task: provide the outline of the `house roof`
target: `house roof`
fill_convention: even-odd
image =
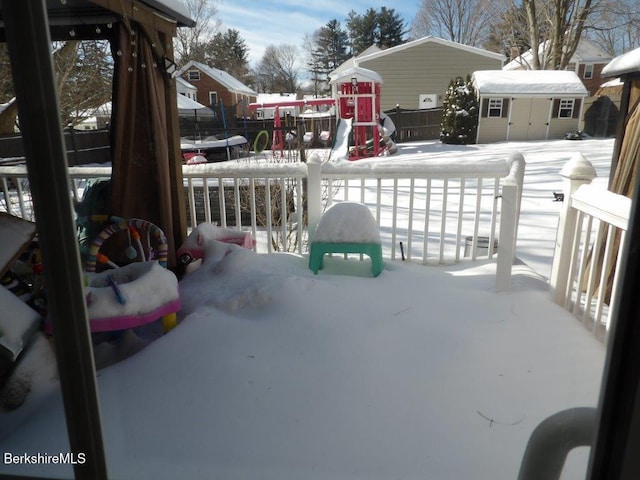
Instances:
[[[569,63],[606,63],[611,60],[611,56],[606,52],[586,38],[582,38],[579,43],[574,54]],[[521,55],[512,60],[503,67],[503,70],[511,70],[530,69],[533,59],[532,51],[530,49]],[[542,43],[539,48],[539,52],[543,53],[549,41]]]
[[[196,91],[197,87],[190,83],[182,77],[178,76],[176,77],[175,78],[176,82],[178,85],[178,91]]]
[[[332,78],[337,74],[348,68],[360,66],[362,63],[389,55],[424,44],[434,43],[481,55],[490,58],[503,61],[505,57],[501,54],[443,39],[437,37],[427,36],[397,46],[384,49],[381,49],[375,46],[370,47],[358,56],[350,58],[329,74]]]
[[[604,67],[602,71],[602,77],[615,77],[627,74],[640,72],[640,47],[615,58]]]
[[[375,58],[378,58],[411,48],[424,44],[433,43],[439,44],[484,56],[498,60],[504,60],[504,56],[501,54],[474,47],[436,37],[428,36],[415,40],[393,47],[377,51],[366,55],[362,55],[357,58],[358,62],[365,62]]]
[[[194,61],[190,61],[178,71],[178,75],[181,75],[189,69],[196,68],[215,80],[226,88],[231,92],[236,93],[254,96],[258,95],[255,91],[231,75],[224,71],[214,68],[202,63]]]
[[[506,95],[533,96],[587,96],[588,92],[578,76],[572,71],[540,70],[515,70],[509,71],[497,70],[474,71],[472,78],[475,87],[480,95]]]

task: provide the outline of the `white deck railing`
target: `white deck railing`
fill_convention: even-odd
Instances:
[[[389,162],[324,163],[314,156],[306,163],[223,162],[184,166],[183,171],[189,228],[194,228],[198,223],[216,221],[221,227],[249,229],[258,241],[258,252],[287,251],[306,252],[308,239],[324,210],[336,201],[358,201],[369,206],[380,228],[385,257],[428,263],[451,263],[460,261],[463,256],[493,258],[497,251],[497,290],[509,290],[524,171],[524,159],[519,153],[508,158],[470,162],[434,161],[424,160],[410,165],[395,159]],[[33,220],[26,167],[0,167],[3,195],[0,199],[0,209]],[[71,167],[69,171],[73,184],[70,188],[76,199],[80,199],[85,181],[90,178],[110,176],[110,167]],[[496,250],[489,245],[499,245]]]
[[[595,168],[579,153],[565,165],[561,172],[565,182],[563,207],[561,211],[550,281],[550,286],[554,301],[573,313],[599,337],[606,340],[615,310],[616,290],[631,208],[631,199],[590,184],[596,176]]]

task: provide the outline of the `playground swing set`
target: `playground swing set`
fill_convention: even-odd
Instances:
[[[380,99],[382,80],[381,76],[370,70],[358,67],[352,67],[343,72],[331,81],[333,97],[296,100],[287,99],[279,102],[259,103],[250,103],[249,108],[253,110],[268,108],[275,108],[272,139],[272,151],[283,154],[286,145],[297,139],[290,135],[290,118],[285,118],[284,126],[280,112],[280,108],[304,108],[324,106],[333,106],[337,107],[338,123],[333,136],[332,153],[336,158],[344,158],[351,160],[394,154],[397,149],[389,135],[395,128],[392,121],[380,111]],[[268,133],[264,130],[259,133],[254,142],[254,151],[257,151],[256,147],[264,145],[264,149],[268,140]],[[303,135],[303,143],[309,147],[313,140],[313,130]],[[328,146],[331,136],[327,130],[320,133],[320,141]]]

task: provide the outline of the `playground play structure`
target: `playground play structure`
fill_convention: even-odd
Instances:
[[[267,103],[253,103],[248,106],[253,110],[268,108],[274,108],[274,120],[272,140],[272,151],[283,153],[287,141],[291,140],[290,133],[284,131],[280,109],[295,107],[305,108],[309,107],[332,106],[337,108],[338,124],[333,136],[332,157],[352,160],[396,153],[396,148],[391,138],[396,129],[390,118],[380,111],[380,94],[383,81],[380,75],[373,71],[358,67],[352,67],[336,75],[331,81],[333,97],[298,100],[289,99]],[[266,146],[269,134],[265,130],[259,134],[254,143],[254,151],[260,146],[258,140]],[[329,141],[329,135],[322,131],[320,141]],[[303,139],[308,145],[311,141],[309,135],[305,134]]]

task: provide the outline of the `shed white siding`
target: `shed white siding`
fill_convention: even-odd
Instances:
[[[478,93],[481,106],[477,138],[477,143],[486,143],[498,141],[515,141],[553,139],[563,138],[568,133],[579,129],[583,103],[587,93],[586,89],[574,72],[558,71],[486,71],[474,73],[473,80]],[[497,99],[502,99],[503,109],[502,114],[498,119],[495,115],[497,110],[490,111],[489,104]]]

